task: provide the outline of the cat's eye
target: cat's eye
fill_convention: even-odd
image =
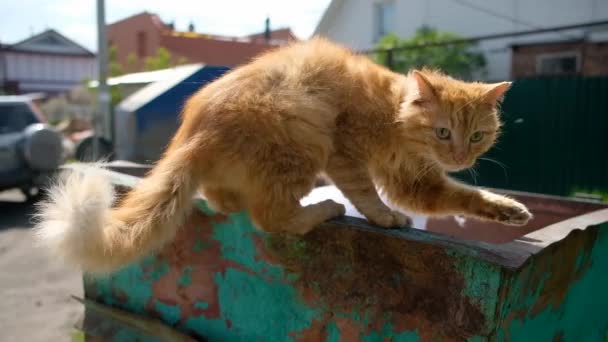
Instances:
[[[484,136],[484,133],[480,131],[477,131],[473,133],[470,138],[470,141],[476,143],[474,142],[478,142],[482,140]]]
[[[442,140],[446,140],[450,138],[451,137],[451,133],[449,129],[445,128],[437,128],[436,127],[435,132],[438,138]]]

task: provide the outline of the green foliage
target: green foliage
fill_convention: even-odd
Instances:
[[[179,58],[176,64],[179,65],[183,65],[188,63],[190,61],[185,57],[179,57]]]
[[[601,198],[602,202],[604,202],[608,203],[608,191],[597,190],[597,189],[592,190],[579,188],[577,187],[572,191],[571,196],[575,196],[575,197],[580,194],[585,195],[590,195],[596,197]]]
[[[135,54],[134,53],[130,53],[127,57],[127,62],[126,60],[127,65],[127,69],[131,71],[136,69],[137,68],[138,60]]]
[[[144,63],[144,68],[148,71],[164,69],[169,68],[173,66],[171,53],[165,48],[161,47],[156,52],[154,56],[147,57]]]
[[[460,43],[440,46],[420,47],[415,47],[393,51],[391,67],[393,70],[404,73],[413,68],[419,68],[426,66],[439,69],[449,74],[465,78],[470,78],[474,72],[483,71],[486,64],[483,54],[472,51],[474,43]],[[394,34],[389,34],[383,37],[376,46],[377,49],[385,50],[397,48],[452,41],[462,39],[462,37],[456,34],[448,32],[443,32],[433,28],[423,27],[416,31],[413,37],[406,39],[402,39]],[[378,52],[374,57],[377,62],[384,65],[388,65],[389,60],[387,52]]]
[[[117,48],[114,44],[109,47],[108,61],[109,59],[109,75],[112,76],[118,76],[123,74],[124,72],[122,65],[117,61]]]

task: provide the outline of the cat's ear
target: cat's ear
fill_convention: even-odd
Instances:
[[[491,106],[495,106],[503,100],[505,94],[512,84],[512,82],[501,82],[487,85],[487,91],[484,98],[484,101]]]
[[[408,76],[408,89],[407,100],[412,102],[416,101],[422,103],[427,103],[435,101],[435,93],[432,85],[423,73],[417,70],[413,70]]]

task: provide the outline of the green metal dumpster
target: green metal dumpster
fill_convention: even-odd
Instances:
[[[535,217],[526,227],[516,228],[474,221],[460,222],[452,218],[426,220],[424,229],[383,230],[357,218],[345,217],[329,221],[306,236],[272,235],[256,231],[246,213],[225,216],[211,211],[202,198],[193,199],[195,210],[174,241],[156,254],[113,274],[96,278],[84,276],[85,314],[80,331],[87,341],[183,340],[238,341],[605,341],[608,325],[608,209],[605,204],[523,193],[508,193],[529,206]],[[137,182],[137,178],[112,172],[115,184],[123,190]],[[329,195],[337,191],[332,186],[315,189]]]

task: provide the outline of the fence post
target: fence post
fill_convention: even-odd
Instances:
[[[386,50],[387,56],[386,61],[386,65],[388,68],[392,70],[393,68],[393,52],[394,52],[393,48],[389,48],[391,49]]]

